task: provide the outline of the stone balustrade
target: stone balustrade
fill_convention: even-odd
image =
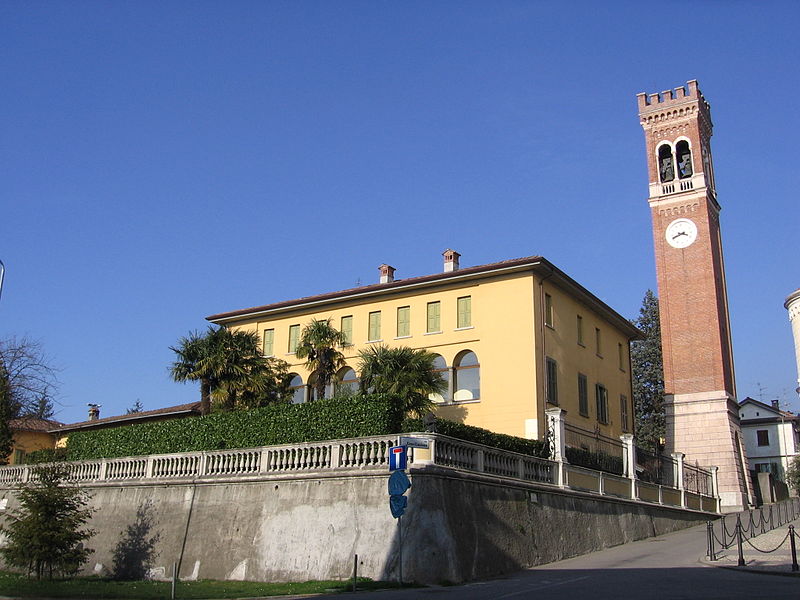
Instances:
[[[115,458],[63,463],[72,481],[81,484],[101,485],[126,482],[153,483],[187,480],[217,480],[227,478],[268,478],[273,476],[365,471],[380,473],[388,471],[390,447],[399,444],[399,435],[391,435],[253,448]],[[717,511],[710,473],[692,466],[691,477],[694,489],[680,485],[677,489],[637,481],[634,469],[621,476],[572,465],[565,460],[549,460],[498,449],[433,433],[407,434],[428,441],[428,449],[409,449],[408,466],[412,473],[433,465],[437,467],[523,481],[548,486],[665,505]],[[35,478],[36,465],[0,466],[0,485],[9,486],[27,482]],[[683,476],[676,479],[683,484]],[[701,478],[704,485],[696,485]]]

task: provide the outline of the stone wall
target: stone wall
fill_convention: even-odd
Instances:
[[[85,571],[102,573],[111,567],[114,547],[142,504],[152,503],[156,515],[154,531],[160,534],[155,575],[169,576],[173,563],[180,563],[180,578],[271,580],[343,579],[352,575],[353,555],[359,555],[359,574],[375,579],[397,579],[400,553],[398,522],[389,515],[387,488],[388,472],[382,469],[355,469],[347,473],[291,475],[209,481],[177,481],[158,485],[129,483],[87,485],[96,512],[90,525],[98,531],[88,544],[95,549]],[[427,465],[410,472],[409,508],[403,519],[403,579],[428,583],[457,582],[502,574],[697,524],[709,518],[710,514],[594,495]],[[12,489],[0,488],[0,497],[8,498],[8,509],[17,506]]]

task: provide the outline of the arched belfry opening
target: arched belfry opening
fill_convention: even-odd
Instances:
[[[690,178],[693,174],[692,156],[688,141],[684,140],[680,140],[676,145],[676,150],[678,169],[679,178],[682,179]]]
[[[661,183],[664,183],[673,181],[675,177],[674,161],[671,146],[665,143],[660,146],[658,150],[658,163]]]

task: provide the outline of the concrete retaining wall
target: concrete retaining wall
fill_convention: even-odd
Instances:
[[[359,471],[343,476],[292,476],[229,481],[171,483],[167,485],[105,485],[88,488],[96,511],[91,524],[98,534],[87,544],[95,549],[85,571],[101,573],[111,567],[113,551],[125,528],[135,520],[137,508],[150,501],[155,511],[155,532],[160,533],[155,575],[169,576],[173,562],[180,562],[180,578],[271,580],[280,581],[347,578],[352,575],[353,555],[359,555],[359,574],[376,579],[394,579],[398,576],[399,554],[398,522],[388,512],[387,472]],[[457,582],[497,575],[694,525],[709,518],[708,514],[572,492],[429,466],[411,473],[413,487],[408,491],[409,509],[403,519],[403,579],[428,583]],[[0,497],[9,498],[8,509],[16,507],[13,491],[0,488]]]

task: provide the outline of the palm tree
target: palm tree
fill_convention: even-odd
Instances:
[[[267,359],[261,355],[257,333],[237,330],[233,331],[223,327],[219,328],[210,327],[204,335],[193,333],[181,339],[178,347],[170,347],[179,356],[170,369],[174,381],[201,381],[201,414],[209,414],[212,400],[220,404],[223,410],[232,410],[240,405],[251,407],[261,405],[269,401],[282,398],[286,392],[286,363],[277,359]]]
[[[201,400],[200,407],[201,414],[205,415],[210,412],[210,392],[216,381],[209,367],[209,358],[212,352],[212,346],[210,339],[214,332],[213,328],[209,328],[207,334],[203,336],[196,332],[191,332],[189,336],[180,338],[178,346],[169,348],[179,357],[171,366],[170,373],[174,381],[180,382],[193,381],[200,381]]]
[[[431,410],[433,404],[429,397],[432,394],[443,393],[448,385],[439,372],[435,371],[434,362],[436,355],[423,349],[416,350],[408,347],[389,348],[383,345],[379,345],[360,352],[361,392],[384,393],[393,395],[401,399],[403,413],[413,413],[419,418]]]
[[[338,369],[345,365],[344,355],[336,348],[346,345],[346,337],[344,333],[334,328],[331,324],[330,319],[314,319],[304,327],[296,351],[296,357],[306,360],[306,366],[311,373],[317,398],[321,399],[325,397],[325,390],[328,384],[332,381]]]

